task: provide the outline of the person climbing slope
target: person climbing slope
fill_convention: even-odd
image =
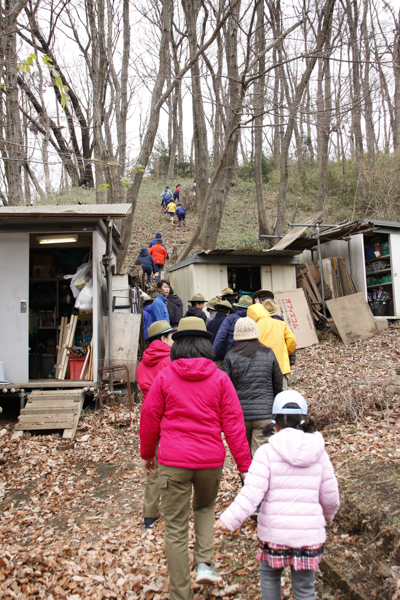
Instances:
[[[181,228],[181,223],[183,223],[183,225],[186,225],[185,217],[186,215],[186,210],[184,206],[180,203],[179,202],[175,212],[178,218],[178,227]]]
[[[167,206],[167,212],[171,219],[171,224],[173,224],[174,220],[175,212],[177,207],[174,201],[170,201]]]
[[[157,273],[156,278],[157,282],[159,278],[159,273],[163,270],[164,266],[166,260],[168,255],[166,250],[163,245],[162,239],[158,238],[155,246],[152,246],[149,251],[149,254],[153,257],[155,265],[155,272]]]
[[[146,247],[142,247],[138,256],[136,259],[142,261],[142,268],[143,272],[147,277],[147,286],[150,282],[152,273],[156,273],[156,267],[155,262],[153,258],[149,253],[148,249]]]

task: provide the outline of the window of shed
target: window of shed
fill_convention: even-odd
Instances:
[[[261,271],[260,267],[228,267],[228,286],[238,293],[240,298],[240,296],[249,292],[253,293],[261,288]]]

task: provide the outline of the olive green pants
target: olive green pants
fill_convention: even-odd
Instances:
[[[146,474],[146,481],[144,498],[143,513],[144,518],[157,518],[159,514],[159,510],[160,492],[158,484],[158,464],[157,464],[152,474]],[[156,454],[156,459],[157,461],[158,447],[158,443],[157,441]]]
[[[268,437],[265,437],[262,433],[262,429],[267,425],[271,423],[271,419],[262,419],[264,420],[245,421],[246,435],[249,446],[251,453],[252,458],[259,447],[264,444],[268,442]]]
[[[146,474],[146,481],[144,498],[143,513],[144,518],[157,518],[159,514],[159,510],[160,492],[158,484],[158,464],[151,474]]]
[[[159,463],[159,475],[158,479],[161,495],[161,501],[165,526],[165,548],[170,581],[169,588],[169,594],[170,600],[192,600],[188,544],[188,528],[191,496],[193,487],[193,505],[195,538],[193,567],[202,562],[213,565],[215,510],[215,503],[222,474],[222,467],[211,469],[190,469],[166,466]]]

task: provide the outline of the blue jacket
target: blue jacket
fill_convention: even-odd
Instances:
[[[247,309],[243,308],[238,308],[236,313],[229,315],[223,322],[218,331],[213,343],[213,350],[214,360],[223,360],[228,351],[234,347],[236,343],[233,337],[235,325],[239,318],[246,317],[247,315]]]
[[[166,298],[159,293],[156,298],[153,302],[151,306],[151,310],[152,322],[163,320],[165,320],[170,324],[170,319],[166,304],[167,302]]]
[[[186,215],[186,210],[184,206],[178,206],[176,210],[176,215]]]
[[[143,271],[146,271],[155,272],[155,263],[153,258],[148,252],[147,248],[142,248],[137,258],[141,260],[142,261],[142,265]]]
[[[149,327],[152,323],[152,318],[151,311],[152,305],[148,305],[143,308],[144,333],[144,339],[147,340],[148,336],[148,329]]]

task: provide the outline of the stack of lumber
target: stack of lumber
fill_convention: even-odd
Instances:
[[[74,389],[70,390],[34,390],[27,398],[27,402],[25,406],[20,412],[17,425],[15,427],[12,439],[17,439],[22,436],[24,431],[39,430],[64,430],[63,438],[72,440],[75,435],[84,400],[85,392],[81,389]]]
[[[327,318],[323,315],[322,294],[321,277],[318,260],[312,263],[306,264],[300,268],[297,279],[297,287],[303,289],[309,304],[310,310],[313,316],[317,326],[321,329],[328,324],[339,336],[339,333],[332,318]],[[329,300],[357,293],[357,289],[348,270],[344,257],[334,257],[322,260],[325,300]]]
[[[55,379],[64,380],[66,375],[69,358],[68,348],[73,346],[78,319],[78,315],[71,315],[69,322],[67,317],[61,317],[61,322],[59,334],[59,339],[56,368],[55,375]]]

